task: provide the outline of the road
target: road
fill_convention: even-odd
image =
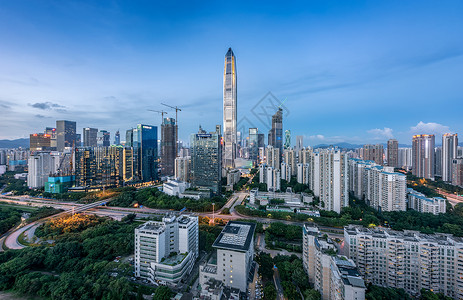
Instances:
[[[442,190],[438,188],[438,193],[439,193],[446,197],[449,202],[454,206],[459,203],[462,203],[463,201],[463,196],[458,195],[450,193],[445,192]]]
[[[284,294],[283,289],[281,285],[280,276],[278,270],[278,269],[275,265],[274,267],[274,275],[273,277],[277,293],[277,299],[280,300],[284,300]]]

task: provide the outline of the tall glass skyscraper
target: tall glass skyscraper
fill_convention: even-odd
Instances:
[[[280,154],[283,153],[283,125],[282,123],[283,119],[283,115],[282,108],[279,108],[277,112],[272,116],[272,123],[271,125],[272,127],[269,132],[268,137],[268,144],[280,150]]]
[[[57,151],[63,152],[65,148],[70,147],[76,147],[76,122],[63,120],[59,120],[57,121],[56,122],[56,129]]]
[[[139,124],[133,129],[132,138],[132,142],[134,161],[134,174],[139,181],[147,182],[148,181],[153,181],[157,179],[157,161],[158,157],[157,155],[158,151],[157,136],[157,127],[149,125]]]
[[[258,129],[256,128],[249,128],[249,156],[253,163],[256,163],[258,158]]]
[[[224,144],[223,163],[223,168],[234,168],[234,160],[236,157],[237,131],[237,98],[236,65],[236,59],[231,48],[230,47],[225,57],[224,74],[223,107],[223,140]]]

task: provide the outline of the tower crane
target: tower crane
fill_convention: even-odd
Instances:
[[[178,125],[178,111],[183,111],[177,106],[173,107],[175,106],[173,106],[162,103],[161,104],[163,105],[170,108],[175,109],[176,113],[176,122]]]
[[[148,109],[148,111],[156,112],[161,114],[161,125],[164,119],[163,116],[165,116],[163,115],[168,113],[162,110],[160,111],[156,110]]]

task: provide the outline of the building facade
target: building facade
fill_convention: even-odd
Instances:
[[[398,141],[394,139],[390,139],[387,143],[387,162],[388,166],[396,168],[400,166],[399,165]]]
[[[268,145],[272,146],[275,148],[279,149],[279,154],[283,153],[283,112],[282,108],[279,108],[276,113],[272,116],[272,123],[271,125],[272,127],[269,132],[268,137]]]
[[[76,147],[76,122],[64,120],[60,120],[56,121],[56,135],[57,147],[57,151],[62,152],[63,152],[65,148],[69,148]]]
[[[429,198],[422,194],[410,188],[407,189],[408,195],[407,194],[408,202],[408,208],[415,210],[422,213],[431,213],[435,215],[446,212],[446,199],[441,197],[437,197]]]
[[[169,176],[174,175],[175,169],[175,160],[177,156],[177,150],[178,128],[175,119],[171,118],[164,118],[163,123],[161,127],[161,174]]]
[[[452,184],[455,185],[459,186],[463,186],[463,157],[458,157],[460,158],[455,158],[452,162]]]
[[[458,134],[453,134],[447,133],[442,135],[442,180],[448,182],[452,182],[452,168],[453,160],[457,157],[458,139]]]
[[[382,166],[384,162],[383,159],[384,152],[383,145],[379,144],[374,145],[368,144],[363,146],[363,159],[366,160],[370,160]]]
[[[433,135],[423,134],[425,135],[414,135],[412,141],[412,174],[416,176],[434,180],[435,170],[435,159],[434,155],[435,141],[435,136]]]
[[[191,159],[190,155],[185,157],[177,157],[175,160],[175,178],[180,181],[189,182],[190,178],[190,163]]]
[[[237,148],[237,85],[236,62],[235,56],[231,48],[229,48],[225,56],[225,60],[223,80],[223,140],[224,144],[223,163],[223,168],[234,168],[234,159],[236,158]]]
[[[86,127],[88,128],[83,128],[83,147],[96,147],[97,145],[97,141],[98,129],[96,128],[92,128]]]

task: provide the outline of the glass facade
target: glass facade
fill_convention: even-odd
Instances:
[[[225,57],[224,75],[223,106],[223,138],[224,144],[224,168],[234,168],[234,160],[236,157],[237,131],[237,93],[236,70],[236,60],[233,52],[230,47]]]
[[[56,129],[57,151],[63,152],[65,148],[70,147],[75,147],[76,145],[76,122],[63,120],[59,120],[57,121],[56,122]]]
[[[149,181],[153,181],[157,180],[157,155],[158,151],[157,134],[157,127],[155,126],[140,124],[133,130],[133,132],[134,166],[136,161],[137,167],[136,165],[138,180],[145,182]]]

